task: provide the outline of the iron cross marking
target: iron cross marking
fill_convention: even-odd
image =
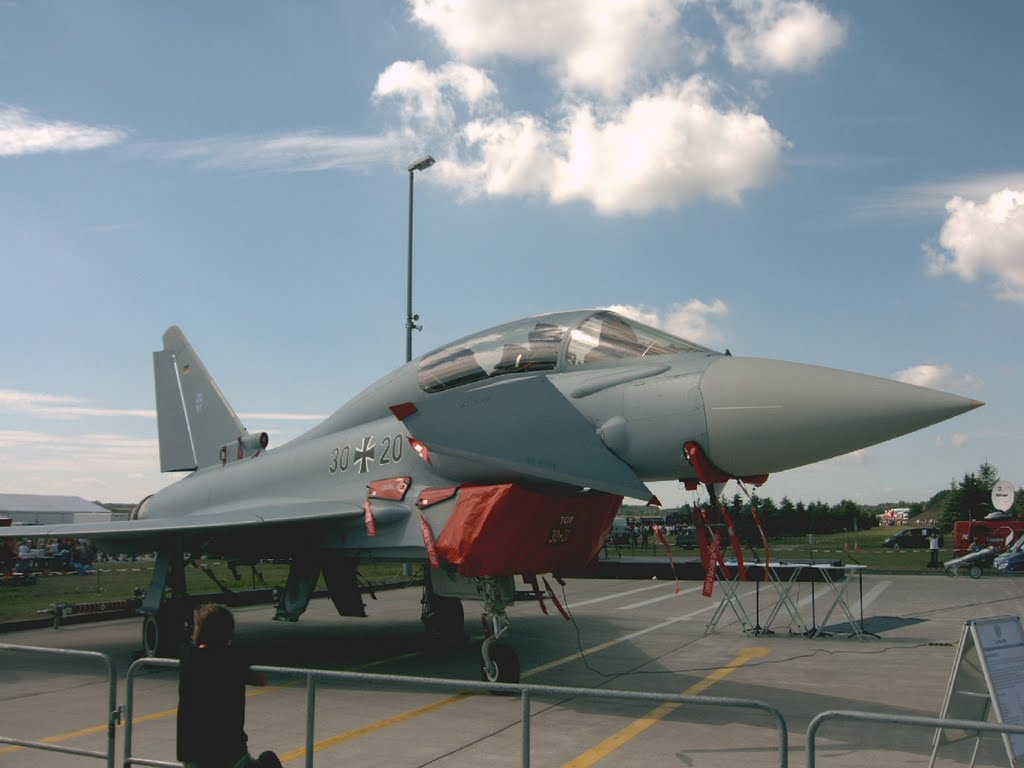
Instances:
[[[363,438],[361,444],[354,452],[354,462],[358,467],[358,473],[365,473],[369,471],[369,464],[374,462],[375,448],[372,436]]]

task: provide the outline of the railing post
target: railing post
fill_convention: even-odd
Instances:
[[[306,751],[305,760],[306,768],[313,768],[315,709],[316,683],[316,676],[312,673],[307,673],[306,705],[307,714],[306,733]]]
[[[107,746],[108,753],[107,764],[108,768],[115,768],[116,734],[116,725],[120,718],[117,702],[117,679],[116,664],[111,658],[107,657],[108,674],[109,678],[108,687],[108,713]]]
[[[530,712],[530,696],[528,690],[524,689],[521,692],[522,722],[522,768],[529,768],[530,764],[530,744],[531,738],[530,729],[531,725]]]

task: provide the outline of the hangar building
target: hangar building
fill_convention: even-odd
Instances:
[[[124,517],[82,498],[73,496],[34,495],[26,494],[0,494],[0,518],[8,518],[15,524],[61,524],[106,522]]]

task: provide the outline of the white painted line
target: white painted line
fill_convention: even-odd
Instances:
[[[617,610],[629,610],[666,600],[671,599],[680,595],[686,594],[702,590],[703,586],[698,586],[686,590],[682,590],[677,596],[675,593],[660,596],[624,606],[620,606]]]
[[[874,586],[864,597],[862,605],[866,607],[870,606],[892,583],[892,581],[883,581]]]
[[[642,592],[673,586],[674,585],[667,582],[659,582],[659,583],[599,597],[585,600],[578,602],[573,602],[568,604],[569,609],[615,599]]]

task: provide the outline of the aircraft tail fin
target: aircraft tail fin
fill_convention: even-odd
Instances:
[[[245,450],[251,450],[256,442],[256,451],[266,446],[266,435],[250,436],[180,329],[173,325],[163,335],[163,350],[153,352],[161,471],[166,472],[192,470],[243,457]],[[224,449],[237,443],[238,451]]]

